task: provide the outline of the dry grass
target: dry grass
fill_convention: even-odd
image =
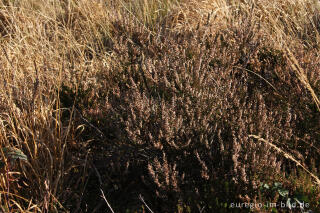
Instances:
[[[116,212],[143,212],[147,209],[156,212],[182,212],[211,211],[230,212],[228,205],[233,202],[279,202],[285,199],[259,190],[261,183],[281,182],[289,191],[289,196],[301,196],[315,213],[320,209],[320,198],[319,182],[320,90],[320,58],[319,54],[320,10],[318,1],[286,0],[251,1],[213,0],[200,1],[186,0],[121,0],[117,1],[91,0],[1,0],[0,5],[0,141],[1,145],[0,206],[2,212],[98,212],[110,209]],[[13,156],[6,153],[8,146],[23,152],[28,159],[12,161]],[[297,166],[303,167],[304,172],[298,171]],[[251,135],[259,135],[258,142]]]

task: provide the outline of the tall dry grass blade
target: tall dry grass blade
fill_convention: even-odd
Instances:
[[[259,136],[255,135],[248,135],[248,136],[256,139],[265,143],[273,148],[280,153],[286,158],[294,162],[298,166],[299,166],[311,176],[315,181],[315,183],[319,185],[320,187],[320,179],[306,168],[297,160],[291,155],[286,152],[272,143]]]
[[[100,187],[100,190],[102,194],[102,196],[104,200],[108,206],[111,212],[114,213],[114,212],[111,206],[106,198],[102,189]]]
[[[310,84],[306,75],[304,71],[299,64],[299,63],[292,53],[290,49],[287,47],[286,46],[287,55],[287,59],[291,62],[291,66],[292,68],[296,73],[299,80],[301,81],[311,94],[315,104],[316,104],[317,107],[319,112],[320,112],[320,101],[318,97],[313,89]]]
[[[139,198],[150,212],[153,213],[154,213],[151,209],[146,203],[143,198],[141,194],[140,193]]]

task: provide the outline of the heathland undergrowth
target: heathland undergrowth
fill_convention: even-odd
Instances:
[[[0,141],[1,145],[0,184],[0,211],[7,212],[247,212],[295,212],[320,211],[320,151],[320,102],[318,98],[320,91],[320,9],[318,1],[288,0],[204,0],[120,0],[116,1],[90,0],[0,0],[0,7],[0,77]],[[244,204],[286,203],[286,207],[276,206],[238,206]],[[301,203],[308,204],[303,209],[293,206]]]

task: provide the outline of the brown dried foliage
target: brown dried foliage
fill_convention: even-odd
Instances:
[[[202,6],[195,1],[181,1],[162,16],[147,16],[148,23],[143,23],[143,2],[137,6],[137,12],[121,7],[130,1],[120,3],[112,2],[110,8],[100,2],[83,1],[60,1],[51,4],[44,4],[40,1],[30,5],[23,1],[19,6],[25,9],[0,11],[0,31],[5,38],[2,42],[3,49],[0,61],[3,71],[1,85],[1,145],[10,145],[23,150],[29,158],[27,165],[21,164],[15,169],[24,185],[13,182],[9,192],[21,195],[24,199],[9,195],[9,201],[0,198],[1,205],[15,201],[15,208],[28,209],[34,203],[38,212],[61,211],[92,212],[101,210],[106,203],[96,195],[102,189],[114,209],[120,212],[135,211],[142,205],[137,196],[141,193],[149,205],[157,212],[172,212],[197,211],[204,207],[208,213],[214,210],[229,211],[222,205],[234,202],[279,201],[279,197],[270,197],[260,194],[259,187],[261,183],[281,182],[293,192],[299,188],[310,196],[319,197],[319,189],[306,174],[298,172],[297,165],[276,151],[274,147],[287,152],[313,173],[318,176],[319,161],[319,112],[314,101],[319,92],[320,69],[318,49],[319,23],[316,15],[307,21],[301,16],[307,10],[307,5],[291,11],[293,4],[268,1],[253,3],[226,1],[204,1]],[[7,190],[9,181],[2,171],[0,185],[2,192]],[[312,208],[319,209],[317,199],[312,198]],[[293,17],[286,20],[286,14]],[[259,136],[257,140],[249,135]],[[273,147],[262,141],[268,141]],[[298,184],[291,180],[300,180]],[[289,48],[293,56],[288,53]]]

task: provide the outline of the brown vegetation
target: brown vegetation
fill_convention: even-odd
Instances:
[[[319,54],[320,10],[317,2],[284,0],[254,1],[208,0],[204,1],[142,0],[97,1],[93,0],[2,0],[0,4],[1,64],[0,93],[0,136],[1,148],[0,209],[5,212],[130,212],[248,212],[250,208],[231,208],[230,203],[304,202],[310,205],[306,210],[320,211],[319,151],[320,127],[320,103],[318,97],[320,90],[320,58]],[[290,208],[260,208],[256,206],[252,211],[261,212],[288,212]]]

